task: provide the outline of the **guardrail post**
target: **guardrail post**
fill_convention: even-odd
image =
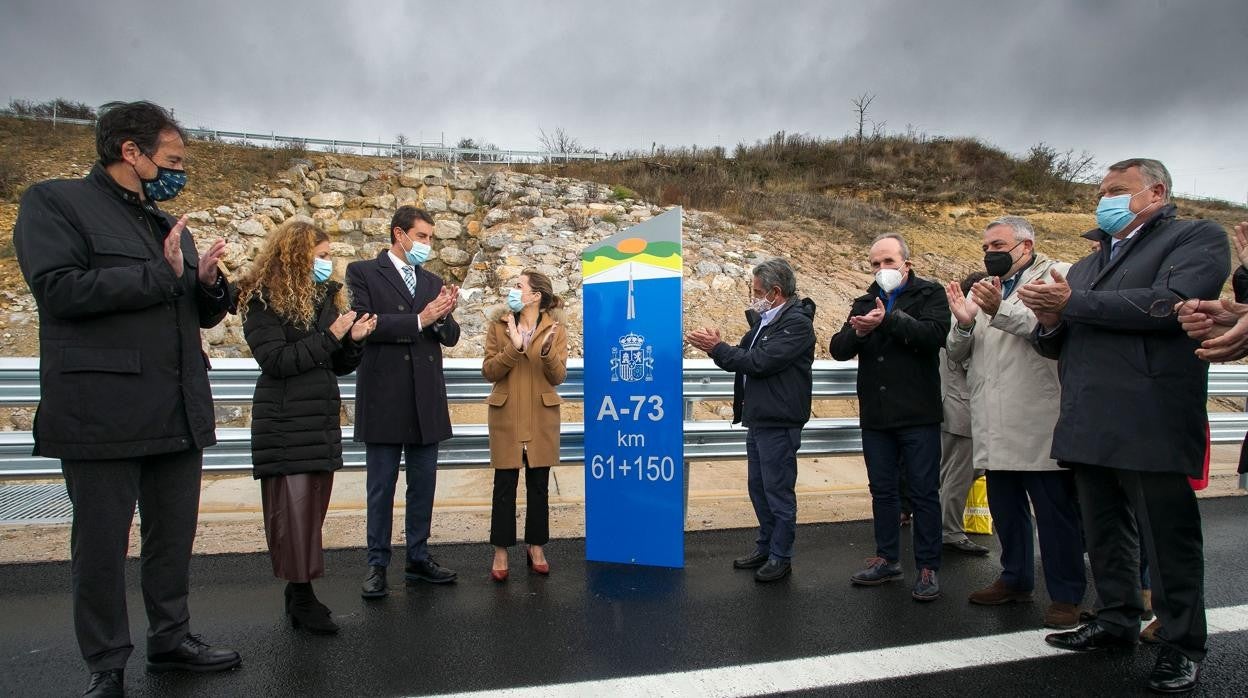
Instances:
[[[684,460],[683,475],[683,490],[684,514],[682,519],[687,526],[688,521],[690,482],[690,460]],[[693,421],[694,407],[694,400],[686,398],[683,401],[683,421]]]

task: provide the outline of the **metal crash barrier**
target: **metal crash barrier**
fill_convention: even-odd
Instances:
[[[685,408],[684,449],[686,460],[745,459],[745,429],[726,420],[693,420],[693,404],[699,401],[732,399],[733,375],[719,369],[710,360],[684,359],[683,367]],[[812,418],[803,431],[801,453],[804,457],[862,452],[857,418]],[[33,436],[29,431],[0,432],[0,478],[60,477],[59,460],[32,456]],[[214,359],[209,375],[215,404],[249,404],[260,372],[253,359]],[[0,358],[0,407],[34,406],[39,402],[38,358]],[[489,464],[488,430],[485,424],[454,424],[452,438],[440,445],[439,467],[483,467]],[[204,470],[218,472],[246,472],[252,467],[249,428],[217,427],[218,444],[205,450]],[[481,377],[481,359],[445,359],[444,368],[449,400],[453,403],[483,403],[492,386]],[[815,399],[850,399],[856,397],[856,362],[815,361],[813,395]],[[1209,396],[1248,396],[1248,365],[1219,365],[1210,368]],[[1215,412],[1209,414],[1213,444],[1239,443],[1248,431],[1248,412]],[[580,422],[563,422],[561,430],[561,462],[583,463],[584,428]],[[578,359],[569,360],[567,378],[557,391],[565,401],[583,401],[583,363]],[[364,445],[352,442],[352,426],[343,426],[344,468],[364,468]],[[355,400],[354,375],[339,379],[343,401]]]

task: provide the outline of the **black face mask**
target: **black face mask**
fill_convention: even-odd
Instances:
[[[1015,261],[1011,255],[1012,251],[1022,244],[1020,240],[1015,246],[1006,251],[994,251],[985,253],[984,260],[985,270],[989,276],[1004,277],[1012,267]]]

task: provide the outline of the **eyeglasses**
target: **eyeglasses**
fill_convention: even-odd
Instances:
[[[1172,300],[1163,298],[1154,300],[1147,308],[1142,307],[1121,291],[1121,283],[1129,271],[1125,270],[1120,276],[1115,291],[1120,297],[1142,313],[1157,318],[1164,318],[1174,314],[1176,302],[1185,302],[1190,300],[1187,296],[1173,289],[1170,283],[1174,267],[1170,267],[1166,273],[1165,282],[1165,289],[1178,300]]]

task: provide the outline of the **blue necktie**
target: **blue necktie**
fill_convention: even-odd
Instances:
[[[402,266],[402,274],[405,282],[410,294],[414,297],[416,288],[416,279],[414,271],[411,266]]]
[[[1010,294],[1020,278],[1017,275],[1005,281],[1002,286],[1002,297],[1007,299]]]
[[[1111,244],[1110,258],[1111,263],[1121,251],[1122,247],[1128,242],[1125,240],[1114,240]]]

